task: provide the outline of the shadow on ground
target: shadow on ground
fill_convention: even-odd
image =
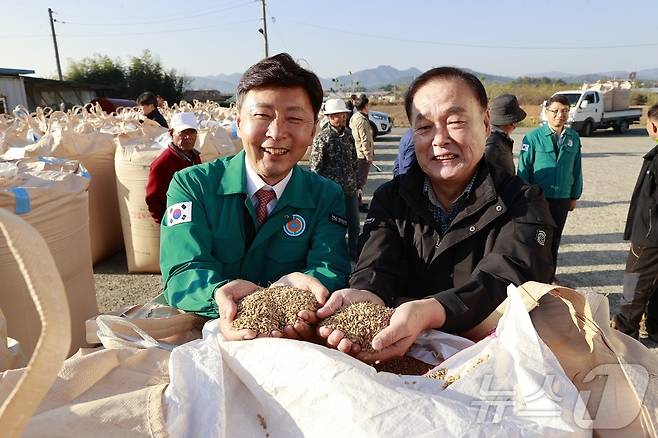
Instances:
[[[618,243],[623,242],[623,233],[599,233],[601,234],[583,235],[563,235],[561,239],[561,244],[595,244],[614,243]]]

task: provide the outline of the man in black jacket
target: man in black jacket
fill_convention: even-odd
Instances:
[[[515,130],[518,123],[525,119],[526,115],[525,111],[519,106],[516,96],[509,94],[503,94],[492,99],[491,110],[491,133],[487,140],[485,148],[485,155],[488,162],[492,165],[498,166],[514,176],[515,172],[515,166],[513,160],[513,147],[514,141],[510,138],[511,133]]]
[[[321,319],[350,302],[368,301],[397,307],[388,327],[378,334],[371,344],[376,353],[368,353],[344,337],[342,332],[322,326],[317,332],[331,346],[370,362],[404,355],[421,331],[431,328],[453,333],[461,333],[474,327],[486,318],[506,297],[506,288],[511,283],[518,285],[530,280],[548,282],[553,269],[551,246],[554,224],[540,188],[528,185],[519,178],[488,164],[484,158],[485,143],[490,130],[486,91],[475,75],[450,67],[442,67],[427,71],[412,83],[405,98],[405,110],[412,126],[417,161],[406,174],[384,184],[375,192],[360,240],[361,252],[348,289],[335,292],[318,314]]]
[[[613,317],[613,327],[638,340],[641,319],[646,309],[646,330],[651,339],[658,342],[658,297],[656,293],[658,286],[658,193],[657,187],[658,173],[658,144],[646,154],[632,196],[624,234],[624,240],[631,240],[631,245],[624,274],[623,291],[619,312]],[[646,127],[649,137],[658,143],[658,103],[648,110]]]

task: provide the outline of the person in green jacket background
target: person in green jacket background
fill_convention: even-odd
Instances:
[[[570,104],[567,98],[561,95],[555,95],[548,100],[545,107],[548,123],[533,130],[524,137],[519,156],[517,174],[530,183],[539,185],[543,190],[556,226],[554,237],[552,244],[554,266],[557,267],[557,256],[562,233],[565,225],[568,213],[576,208],[576,201],[580,198],[583,188],[583,182],[581,158],[581,145],[579,136],[574,130],[566,126],[569,115]]]
[[[186,169],[175,174],[167,194],[167,209],[162,222],[160,262],[164,285],[164,295],[169,305],[212,318],[219,317],[222,332],[228,340],[253,339],[257,334],[250,330],[235,330],[230,326],[237,312],[236,301],[256,290],[274,284],[286,285],[312,291],[320,304],[324,304],[331,291],[345,287],[350,268],[345,239],[347,224],[342,190],[336,183],[296,166],[314,137],[317,118],[322,102],[323,90],[316,75],[298,65],[289,55],[284,53],[260,61],[245,72],[237,89],[237,127],[245,149],[236,155]],[[315,312],[300,312],[300,320],[294,326],[270,335],[309,339],[315,336],[310,326],[316,319]]]

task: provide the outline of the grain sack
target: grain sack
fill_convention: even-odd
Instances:
[[[613,96],[613,101],[612,105],[613,107],[612,111],[619,111],[624,110],[629,108],[630,102],[630,92],[632,85],[628,80],[623,82],[614,82],[615,90]]]
[[[198,148],[201,153],[200,158],[202,162],[208,162],[220,157],[235,155],[241,148],[237,147],[232,140],[230,134],[225,126],[220,122],[210,120],[201,123],[201,127],[198,131],[197,141]]]
[[[615,90],[613,86],[610,82],[603,82],[599,81],[592,84],[585,83],[582,87],[582,91],[589,90],[598,91],[603,98],[604,104],[604,111],[613,111],[613,103]]]
[[[117,192],[129,272],[159,273],[159,242],[160,226],[151,218],[145,199],[145,194],[150,165],[167,147],[171,140],[166,129],[147,119],[142,125],[131,131],[118,135],[115,139],[116,146],[115,161]],[[222,133],[223,128],[214,127],[204,132],[204,142],[198,136],[195,148],[200,152],[202,162],[210,161],[227,154],[231,147]],[[125,129],[129,129],[131,124],[127,124]],[[206,129],[202,127],[200,134]]]
[[[19,148],[36,142],[43,134],[43,127],[36,118],[32,117],[24,107],[18,106],[13,110],[13,117],[4,114],[0,126],[0,153],[4,153],[12,148]]]
[[[27,361],[19,343],[15,339],[7,337],[7,323],[1,308],[0,310],[0,372],[7,371],[5,370],[20,368],[26,366]]]
[[[163,146],[156,142],[156,138],[167,132],[165,128],[146,124],[133,131],[116,136],[115,166],[118,201],[129,272],[154,273],[160,273],[159,260],[159,240],[160,226],[152,219],[145,201],[145,189],[147,184],[150,164],[164,151]]]
[[[93,279],[89,239],[88,192],[89,181],[87,171],[76,161],[44,157],[21,160],[15,163],[0,162],[0,207],[16,213],[40,232],[50,249],[66,289],[71,313],[72,341],[67,348],[71,354],[85,345],[85,320],[98,313]],[[7,320],[8,336],[18,340],[27,356],[31,355],[41,330],[38,316],[23,279],[5,241],[0,243],[0,277],[3,283],[0,303]]]
[[[92,258],[94,264],[115,253],[123,247],[123,243],[115,179],[114,158],[115,146],[112,134],[99,132],[91,123],[85,120],[76,120],[72,117],[66,124],[60,120],[57,127],[51,126],[50,131],[34,144],[24,147],[26,156],[34,157],[43,156],[50,156],[61,157],[81,161],[91,176],[89,188],[89,205],[90,231]]]

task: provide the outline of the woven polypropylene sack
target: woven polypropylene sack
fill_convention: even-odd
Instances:
[[[164,128],[159,129],[148,127],[119,135],[114,139],[117,144],[115,155],[115,164],[117,191],[123,234],[129,272],[152,273],[159,273],[159,245],[160,225],[153,220],[149,212],[145,199],[145,189],[147,184],[150,165],[164,150],[162,146],[155,142],[155,138],[165,132]]]
[[[13,163],[0,163],[5,167],[16,166],[15,176],[0,179],[0,207],[16,213],[38,231],[47,243],[65,287],[71,313],[72,333],[69,354],[85,346],[85,320],[98,313],[93,276],[89,235],[88,190],[89,180],[86,170],[76,161],[44,157],[36,159],[26,159]],[[0,305],[7,319],[8,335],[19,341],[26,354],[31,355],[41,330],[38,316],[17,265],[5,242],[0,242],[0,274],[3,292],[0,296]]]
[[[91,176],[89,188],[89,203],[90,231],[92,258],[94,264],[117,252],[123,245],[121,225],[116,188],[114,162],[114,153],[115,145],[112,134],[100,132],[83,119],[76,125],[73,120],[68,126],[53,129],[42,137],[37,143],[25,147],[27,157],[50,156],[61,157],[81,161]]]

